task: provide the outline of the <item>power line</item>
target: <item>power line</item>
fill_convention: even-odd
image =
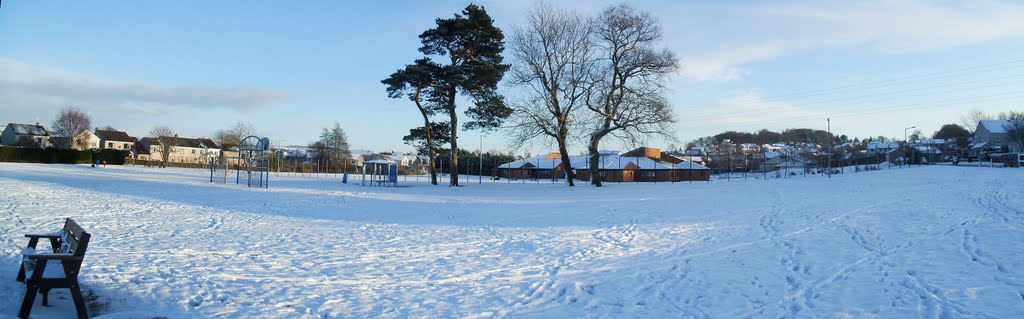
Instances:
[[[870,87],[888,83],[910,80],[929,77],[939,78],[945,78],[950,77],[954,74],[972,70],[985,69],[992,69],[983,72],[1006,70],[1003,68],[994,68],[1000,66],[1019,64],[1011,68],[1024,67],[1024,59],[1013,60],[990,64],[974,66],[951,70],[934,72],[887,79],[883,80],[875,81],[871,83],[863,83],[847,85],[837,87],[822,89],[816,89],[783,94],[766,97],[771,100],[798,95],[807,95],[822,94],[833,91],[866,86]],[[938,77],[933,76],[943,75]]]
[[[832,104],[841,104],[834,102],[845,101],[842,105],[832,108],[832,111],[841,111],[848,110],[855,106],[864,104],[881,102],[886,100],[899,99],[927,96],[934,96],[935,99],[947,98],[949,97],[926,90],[922,93],[899,95],[906,92],[891,92],[896,94],[867,94],[854,97],[833,99],[825,102],[832,102]],[[762,114],[771,114],[776,113],[781,110],[790,112],[789,108],[808,108],[812,103],[791,104],[781,105],[772,105],[775,103],[764,103],[764,104],[752,103],[743,105],[756,106],[762,107],[756,110],[719,112],[692,117],[687,119],[698,121],[718,120],[738,116],[754,116]],[[1011,81],[1003,81],[995,85],[973,87],[974,90],[957,90],[957,92],[964,91],[975,91],[979,89],[992,89],[1001,88],[1009,86],[1019,86],[1018,83]],[[934,87],[921,89],[927,89],[940,88]],[[825,104],[820,102],[812,104]],[[912,91],[921,91],[919,90],[909,90]],[[982,81],[976,81],[978,84]]]
[[[831,113],[827,113],[823,112],[819,115],[811,115],[792,117],[778,117],[770,119],[732,123],[714,124],[718,126],[745,127],[776,123],[791,122],[811,120],[819,120],[823,117],[843,118],[847,118],[854,115],[864,115],[891,112],[897,112],[929,108],[940,108],[952,106],[957,106],[966,103],[1012,100],[1020,99],[1024,101],[1024,92],[1004,92],[1002,93],[984,96],[977,96],[937,103],[920,103],[922,102],[892,106],[887,106],[865,109],[865,110]],[[703,127],[709,127],[709,125]]]

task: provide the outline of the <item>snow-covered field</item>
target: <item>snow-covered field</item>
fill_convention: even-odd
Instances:
[[[559,184],[469,183],[460,189],[409,182],[396,189],[343,185],[335,178],[273,176],[270,190],[209,183],[202,170],[0,163],[0,268],[0,317],[15,317],[25,288],[14,280],[26,232],[59,230],[64,217],[73,217],[93,234],[81,276],[93,312],[109,318],[190,317],[266,318],[543,317],[675,318],[686,317],[1019,318],[1024,314],[1024,169],[929,166],[820,177],[699,183],[612,184],[604,188],[580,187],[569,189]],[[34,307],[33,318],[64,317],[74,309],[65,289],[51,292],[51,307]]]

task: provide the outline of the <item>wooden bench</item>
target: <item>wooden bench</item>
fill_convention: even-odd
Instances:
[[[16,280],[25,283],[27,288],[18,317],[28,319],[37,293],[42,293],[42,306],[48,306],[48,291],[55,288],[64,288],[69,289],[79,318],[88,318],[88,314],[83,296],[78,281],[78,276],[81,266],[91,235],[83,229],[72,218],[67,218],[62,230],[54,233],[44,234],[25,234],[29,238],[29,243],[23,254],[22,264],[19,270]],[[35,251],[39,239],[48,239],[52,248],[48,251]]]

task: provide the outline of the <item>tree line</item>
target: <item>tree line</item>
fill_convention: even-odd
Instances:
[[[558,147],[562,167],[571,167],[568,146],[572,143],[584,143],[587,147],[592,167],[598,167],[600,143],[609,137],[635,143],[652,136],[671,137],[670,124],[677,120],[666,97],[668,80],[678,69],[678,60],[673,52],[659,47],[663,36],[660,24],[650,13],[637,10],[628,5],[611,5],[595,16],[585,16],[573,11],[538,2],[527,14],[526,24],[514,27],[510,42],[511,64],[504,64],[505,37],[482,6],[471,4],[451,18],[435,20],[436,26],[420,34],[422,57],[399,69],[382,81],[390,98],[405,98],[413,102],[423,120],[423,126],[412,128],[404,140],[428,154],[432,184],[437,184],[436,165],[441,148],[448,145],[449,186],[458,186],[459,156],[457,138],[459,129],[488,131],[500,128],[507,131],[518,148],[533,142],[556,143]],[[460,128],[457,103],[460,97],[470,102],[462,113],[469,119]],[[498,85],[509,71],[509,98],[498,93]],[[601,175],[593,169],[590,180],[594,186],[602,186]],[[573,186],[573,171],[567,169],[565,179]]]

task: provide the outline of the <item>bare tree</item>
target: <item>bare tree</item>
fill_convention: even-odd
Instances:
[[[1019,151],[1024,151],[1024,112],[1017,112],[1011,111],[1006,115],[1008,123],[1003,126],[1007,131],[1007,138],[1008,142],[1017,144]]]
[[[148,133],[151,137],[155,138],[160,145],[161,160],[165,165],[169,160],[170,154],[176,145],[177,139],[176,135],[173,130],[165,126],[156,126]]]
[[[983,120],[987,120],[994,119],[988,115],[977,109],[972,109],[967,113],[961,116],[961,126],[966,129],[973,134],[976,131],[978,123]]]
[[[609,135],[634,143],[638,142],[642,136],[652,134],[670,137],[669,125],[675,122],[674,114],[665,96],[667,89],[665,84],[670,76],[678,70],[678,61],[673,52],[664,49],[659,51],[653,47],[662,37],[662,30],[656,19],[648,13],[638,12],[628,5],[615,5],[604,10],[595,21],[594,30],[598,59],[592,70],[593,83],[588,93],[586,103],[593,116],[593,128],[589,137],[589,146],[591,183],[596,186],[602,186],[598,169],[600,160],[599,147],[603,138]]]
[[[569,186],[574,186],[574,176],[568,151],[568,140],[572,130],[581,123],[576,119],[580,110],[584,108],[595,47],[591,39],[591,26],[587,19],[574,12],[552,7],[543,2],[538,2],[527,14],[526,25],[516,27],[510,40],[512,55],[515,60],[511,83],[520,89],[522,101],[511,106],[514,110],[511,127],[513,134],[512,139],[517,147],[537,138],[551,138],[557,143],[564,172]]]
[[[235,125],[228,129],[218,129],[214,134],[214,141],[223,146],[223,145],[238,146],[244,137],[257,135],[258,133],[255,127],[252,123],[238,122]]]
[[[80,133],[90,129],[91,125],[91,120],[88,114],[81,111],[77,106],[70,105],[64,107],[58,114],[56,118],[51,125],[54,135],[66,137],[70,140]],[[74,145],[82,149],[85,149],[84,141],[78,141],[78,145]]]

